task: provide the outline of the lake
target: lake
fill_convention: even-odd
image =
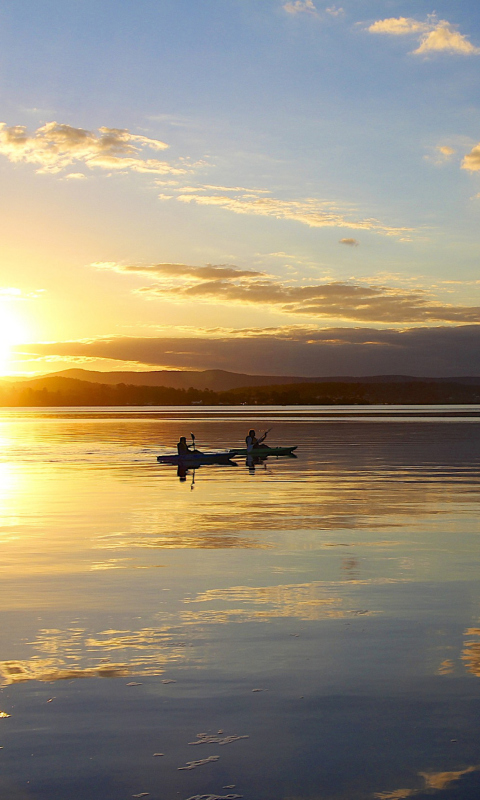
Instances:
[[[185,800],[197,797],[242,797],[248,800],[399,800],[406,797],[469,800],[480,796],[480,406],[204,407],[179,408],[0,409],[0,798],[15,800],[113,800],[142,796],[151,800]],[[239,456],[233,465],[209,465],[179,476],[174,466],[156,464],[157,454],[174,452],[179,437],[194,432],[199,450],[241,446],[250,427],[258,432],[271,427],[270,445],[298,445],[296,458],[273,458],[249,465]]]

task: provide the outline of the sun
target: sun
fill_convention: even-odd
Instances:
[[[19,315],[10,309],[5,307],[6,304],[0,304],[0,375],[7,375],[12,372],[13,360],[12,347],[17,344],[28,339],[26,327],[23,321]]]

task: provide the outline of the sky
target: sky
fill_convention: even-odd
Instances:
[[[164,0],[3,0],[0,8],[0,375],[33,375],[76,367],[99,370],[220,369],[257,374],[320,376],[394,374],[425,376],[480,375],[480,277],[478,269],[480,216],[480,8],[477,1],[381,0]]]

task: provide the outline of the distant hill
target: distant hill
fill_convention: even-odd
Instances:
[[[218,392],[247,387],[274,386],[313,383],[360,383],[364,384],[429,382],[468,385],[480,385],[480,376],[450,377],[437,378],[396,375],[387,375],[360,377],[344,376],[315,377],[295,376],[252,375],[219,370],[191,371],[165,370],[136,372],[132,371],[120,371],[104,372],[74,368],[41,376],[37,378],[9,379],[9,383],[30,383],[35,380],[37,388],[42,380],[67,379],[99,384],[110,385],[126,384],[132,386],[161,386],[179,389],[188,389],[209,390]],[[53,384],[48,383],[50,389]]]
[[[81,380],[60,374],[54,374],[31,380],[0,384],[0,407],[125,406],[183,406],[198,404],[211,406],[222,405],[299,405],[416,404],[480,404],[480,379],[473,384],[462,379],[455,381],[410,379],[403,377],[383,376],[367,379],[313,380],[286,384],[277,382],[272,384],[252,385],[217,391],[211,389],[178,387],[125,383],[103,383]],[[239,380],[251,380],[252,376],[240,376]]]

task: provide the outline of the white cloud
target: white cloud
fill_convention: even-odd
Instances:
[[[464,157],[462,164],[462,168],[471,171],[480,171],[480,142]]]
[[[455,26],[445,20],[439,20],[433,14],[428,16],[426,21],[423,21],[405,17],[383,19],[375,22],[368,27],[369,33],[384,34],[397,36],[406,35],[418,35],[419,46],[412,52],[417,55],[427,55],[440,52],[453,54],[470,55],[480,54],[480,49],[474,46],[465,35],[459,33]]]
[[[287,13],[293,14],[304,13],[308,13],[316,15],[318,13],[316,8],[312,0],[294,0],[293,2],[289,2],[285,3],[283,7]]]
[[[184,174],[188,171],[184,166],[180,167],[158,159],[144,157],[143,148],[158,151],[166,149],[168,145],[161,141],[134,134],[125,129],[101,127],[98,133],[51,121],[37,129],[31,136],[23,125],[9,127],[4,123],[0,123],[0,152],[13,162],[24,162],[39,165],[39,173],[57,173],[77,162],[82,162],[91,168],[96,167],[106,169],[129,170],[144,173],[167,174]]]
[[[480,48],[473,46],[467,38],[456,30],[447,21],[441,21],[435,29],[423,37],[420,46],[413,52],[420,55],[438,52],[443,52],[454,53],[464,55],[476,55],[480,54]]]
[[[41,289],[26,291],[16,287],[0,287],[0,299],[4,301],[9,300],[26,300],[35,299],[39,297],[45,290]]]

